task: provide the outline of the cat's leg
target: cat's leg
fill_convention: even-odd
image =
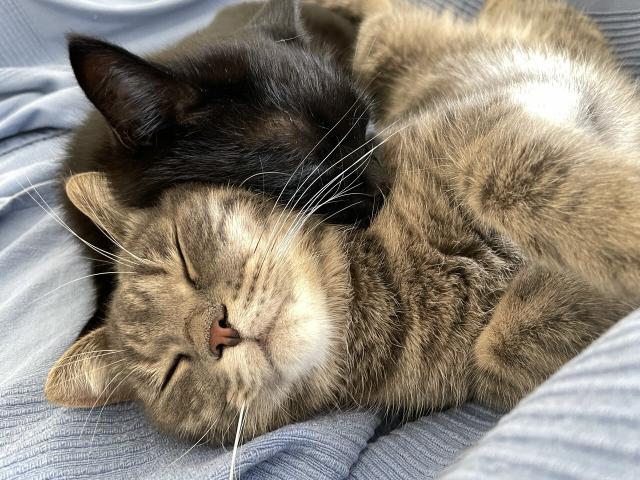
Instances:
[[[490,321],[477,340],[474,349],[474,367],[472,371],[473,396],[475,400],[499,409],[510,409],[522,398],[588,345],[628,311],[628,307],[620,303],[612,302],[569,275],[537,269],[525,268],[516,277],[498,304]]]
[[[562,50],[578,57],[586,53],[591,58],[598,54],[610,60],[613,58],[607,41],[594,22],[590,17],[562,1],[554,0],[487,0],[479,14],[478,21],[479,25],[490,32],[506,29],[512,29],[512,33],[517,37],[523,35],[540,41],[547,45],[554,45]]]
[[[592,285],[630,300],[640,301],[640,155],[633,158],[594,140],[589,134],[518,116],[503,118],[475,135],[469,131],[459,146],[453,147],[448,160],[439,167],[442,174],[448,176],[458,201],[476,217],[481,225],[496,230],[514,241],[531,260],[561,271],[570,270]],[[484,124],[492,123],[485,117]]]

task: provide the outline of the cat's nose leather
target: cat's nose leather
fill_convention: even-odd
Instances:
[[[232,347],[238,345],[242,340],[242,339],[238,331],[232,328],[220,326],[218,322],[214,322],[210,328],[209,346],[211,353],[218,357],[221,355],[222,349],[224,347]]]

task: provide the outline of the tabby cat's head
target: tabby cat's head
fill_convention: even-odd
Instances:
[[[114,239],[119,257],[117,283],[104,324],[76,341],[50,371],[45,390],[49,401],[72,407],[89,407],[127,400],[140,401],[153,421],[166,431],[185,437],[198,438],[206,433],[211,441],[229,440],[240,408],[247,402],[246,438],[303,417],[326,406],[339,378],[343,353],[348,277],[340,246],[342,236],[334,226],[318,225],[313,219],[301,224],[300,217],[287,213],[259,195],[233,188],[184,185],[165,191],[158,206],[146,209],[128,209],[118,204],[105,177],[94,172],[72,176],[65,187],[71,201]]]

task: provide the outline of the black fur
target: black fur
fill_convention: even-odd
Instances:
[[[300,207],[312,198],[320,188],[345,171],[366,152],[365,133],[368,120],[367,103],[348,76],[332,62],[332,58],[313,49],[297,22],[290,19],[291,25],[264,23],[273,18],[286,22],[287,17],[274,14],[274,7],[265,11],[254,22],[258,25],[237,36],[213,43],[197,43],[161,56],[163,63],[144,60],[119,47],[87,37],[72,36],[69,44],[70,60],[79,84],[107,122],[112,133],[99,141],[90,135],[92,145],[76,145],[88,141],[82,128],[70,151],[66,171],[86,171],[88,166],[111,173],[119,193],[128,204],[142,207],[154,201],[160,191],[179,182],[203,181],[209,183],[242,185],[270,196],[280,196],[284,202],[295,196]],[[330,203],[319,210],[337,222],[354,223],[365,221],[371,213],[373,191],[361,169],[353,168],[352,174],[341,186],[358,177],[355,195]],[[311,175],[316,182],[305,192],[297,187]],[[272,2],[281,7],[289,2]],[[360,201],[359,206],[349,207],[354,201]]]

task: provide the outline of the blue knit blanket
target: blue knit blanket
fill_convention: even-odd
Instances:
[[[0,5],[0,478],[229,478],[230,452],[176,441],[156,431],[134,404],[123,404],[92,410],[71,410],[48,405],[43,396],[43,381],[53,362],[74,339],[91,310],[93,301],[88,262],[67,231],[55,220],[56,202],[53,179],[71,129],[80,123],[88,107],[67,64],[64,34],[70,30],[109,38],[140,53],[160,48],[207,24],[223,2],[216,0],[123,0],[99,2],[92,0],[1,0]],[[366,411],[338,412],[278,430],[249,442],[239,449],[235,475],[244,478],[320,479],[421,478],[489,479],[504,478],[583,478],[604,479],[640,478],[640,311],[620,323],[503,418],[474,404],[428,416],[399,427],[384,425],[378,416]],[[611,40],[625,68],[640,74],[640,0],[575,0],[594,16]],[[475,15],[481,0],[422,0],[435,8],[449,7],[462,15]]]

